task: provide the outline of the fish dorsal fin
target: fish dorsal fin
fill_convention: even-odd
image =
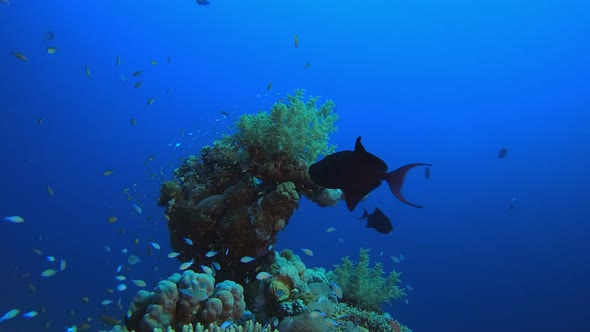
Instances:
[[[361,136],[358,136],[355,143],[355,152],[366,152],[365,148],[364,147],[361,142]]]

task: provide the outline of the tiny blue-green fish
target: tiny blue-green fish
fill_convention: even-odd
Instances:
[[[254,261],[255,259],[255,258],[248,256],[243,256],[240,260],[240,262],[244,263],[248,263]]]
[[[193,241],[189,238],[186,238],[185,236],[184,240],[186,244],[187,242],[187,244],[192,246],[193,245]]]
[[[212,261],[212,265],[216,270],[220,270],[221,268],[220,264],[214,261],[213,263]]]
[[[9,311],[1,317],[0,318],[0,323],[6,320],[12,319],[13,318],[17,316],[20,312],[20,310],[18,309],[13,309]]]
[[[191,294],[191,296],[192,298],[199,302],[207,300],[209,297],[207,293],[203,290],[198,290],[193,294],[195,295]]]
[[[42,277],[50,277],[56,274],[58,270],[52,269],[51,268],[49,269],[44,270],[41,274]]]
[[[150,242],[150,245],[155,249],[160,250],[161,248],[159,244],[155,242]]]
[[[16,223],[23,223],[25,219],[20,216],[8,216],[4,218],[4,220],[9,222]]]
[[[61,259],[60,262],[60,270],[63,271],[66,269],[67,265],[67,263],[65,259]]]
[[[140,262],[140,260],[137,256],[133,255],[131,255],[130,257],[129,255],[128,262],[129,264],[134,265]]]
[[[133,207],[136,213],[141,214],[142,214],[142,208],[136,204],[134,203],[133,202]]]
[[[39,314],[38,313],[37,311],[30,311],[28,312],[23,314],[24,317],[31,318],[35,317]]]
[[[181,254],[177,252],[172,252],[167,255],[169,259],[170,258],[174,258],[179,256]]]
[[[215,251],[210,251],[206,253],[205,256],[209,258],[210,258],[216,255],[218,253]]]
[[[332,290],[336,296],[337,298],[341,299],[343,296],[343,291],[341,287],[336,284],[337,283],[332,282],[331,284],[330,282],[330,286]]]
[[[309,315],[309,317],[313,319],[323,317],[327,316],[326,315],[325,313],[317,309],[314,309]]]
[[[55,260],[56,260],[54,256],[48,256],[47,259],[49,262],[55,262]]]
[[[256,279],[259,280],[264,280],[272,277],[273,276],[269,273],[264,271],[260,271],[256,276]]]
[[[144,280],[134,279],[136,280],[132,280],[132,281],[136,286],[141,287],[146,287],[147,285]]]
[[[301,248],[301,249],[305,254],[309,256],[313,256],[314,254],[312,250],[310,249],[305,248]]]
[[[180,265],[179,269],[181,270],[185,270],[189,268],[189,267],[193,265],[194,261],[195,260],[190,260],[192,261],[185,262]]]
[[[210,267],[203,265],[200,266],[203,272],[210,275],[213,275],[213,271]]]

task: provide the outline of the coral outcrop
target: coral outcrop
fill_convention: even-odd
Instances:
[[[327,141],[329,133],[335,130],[336,115],[333,102],[329,101],[317,107],[317,98],[304,99],[303,90],[298,90],[284,102],[276,103],[268,113],[264,112],[252,115],[243,115],[237,123],[235,133],[201,149],[201,157],[191,156],[174,172],[174,180],[163,184],[158,204],[166,207],[172,247],[181,254],[178,258],[184,262],[194,260],[193,268],[203,265],[210,266],[215,261],[221,268],[217,273],[224,279],[238,280],[253,279],[255,265],[244,263],[241,259],[246,256],[255,258],[259,264],[267,261],[278,232],[286,227],[302,195],[322,206],[336,205],[340,197],[340,191],[319,187],[309,177],[307,170],[309,164],[317,159],[318,155],[334,151]],[[214,257],[204,255],[211,250],[219,253]]]
[[[359,262],[355,263],[346,257],[333,271],[306,268],[301,258],[290,250],[274,251],[276,235],[287,226],[302,195],[322,206],[334,206],[340,198],[340,191],[319,187],[308,177],[308,166],[321,154],[327,154],[333,151],[327,140],[329,133],[335,130],[336,115],[331,100],[318,107],[316,98],[304,99],[303,91],[298,90],[284,102],[276,103],[269,112],[242,116],[236,125],[235,133],[202,148],[200,156],[189,156],[174,173],[174,179],[162,185],[158,204],[166,208],[171,244],[188,270],[173,275],[157,284],[153,291],[139,290],[126,315],[124,327],[116,326],[112,331],[184,331],[247,331],[251,332],[300,331],[395,331],[412,332],[381,311],[381,304],[405,295],[398,287],[399,274],[392,271],[387,279],[379,262],[370,269],[368,251],[361,250]],[[200,269],[207,273],[197,273],[190,269]]]

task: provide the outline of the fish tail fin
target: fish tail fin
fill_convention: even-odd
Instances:
[[[364,207],[363,209],[364,211],[362,216],[358,218],[355,219],[364,219],[368,217],[368,212]]]
[[[413,207],[422,208],[422,206],[417,205],[410,202],[405,199],[401,193],[401,189],[403,185],[406,174],[409,170],[415,167],[422,166],[432,166],[431,164],[421,163],[411,163],[403,166],[391,172],[387,173],[385,179],[389,186],[391,191],[396,198],[402,202]]]

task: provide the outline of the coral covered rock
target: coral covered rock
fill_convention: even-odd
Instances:
[[[181,254],[178,258],[184,262],[194,260],[193,268],[203,265],[210,266],[214,260],[204,255],[211,250],[228,254],[215,256],[215,262],[221,266],[218,276],[225,279],[242,280],[254,277],[256,264],[245,264],[240,261],[245,256],[254,257],[259,265],[269,261],[277,233],[286,227],[302,195],[322,206],[334,206],[340,198],[340,191],[321,188],[309,178],[308,165],[317,159],[318,155],[331,152],[334,148],[328,145],[328,135],[335,130],[336,115],[331,100],[316,108],[317,98],[310,98],[305,102],[302,91],[296,91],[293,96],[288,96],[289,103],[278,102],[269,112],[252,115],[243,115],[237,123],[235,133],[201,149],[201,157],[191,156],[174,172],[175,180],[163,183],[158,204],[165,207],[169,220],[170,238],[173,249]]]

